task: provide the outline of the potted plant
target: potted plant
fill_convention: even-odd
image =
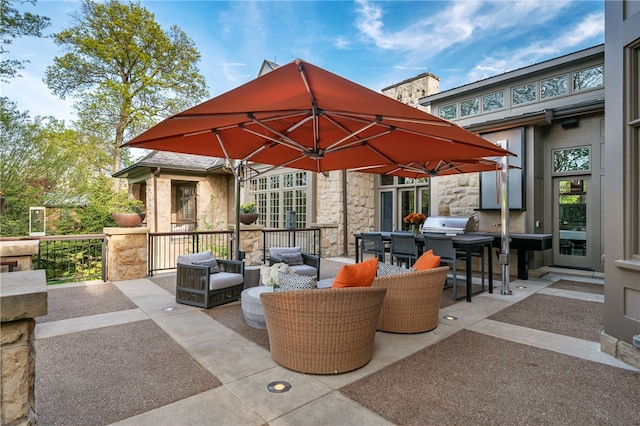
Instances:
[[[257,220],[259,216],[257,212],[257,207],[255,202],[248,202],[240,206],[241,213],[240,214],[240,221],[242,224],[249,225],[253,224]]]
[[[134,227],[140,225],[145,217],[143,201],[134,199],[125,198],[116,201],[114,205],[111,209],[112,216],[117,225],[121,227]]]

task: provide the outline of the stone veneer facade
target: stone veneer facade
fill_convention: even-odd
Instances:
[[[107,281],[118,281],[142,278],[148,276],[148,237],[149,229],[140,227],[126,228],[110,228],[104,228],[105,237],[107,246]]]
[[[419,98],[440,92],[439,91],[439,77],[427,72],[382,89],[382,93],[392,98],[426,112],[430,112],[430,108],[419,105]]]
[[[48,314],[46,279],[44,270],[5,273],[0,282],[0,342],[1,374],[0,391],[1,395],[0,414],[0,424],[11,426],[24,425],[37,425],[37,419],[35,397],[35,376],[36,360],[34,342],[35,318]]]

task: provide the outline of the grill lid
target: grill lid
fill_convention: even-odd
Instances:
[[[437,216],[428,216],[422,227],[422,232],[433,233],[462,234],[476,231],[476,223],[473,217],[438,216]]]

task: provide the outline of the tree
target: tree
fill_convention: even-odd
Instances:
[[[11,6],[16,2],[8,0],[0,0],[0,55],[3,59],[0,62],[0,80],[5,81],[9,78],[18,76],[17,71],[24,68],[24,63],[28,63],[29,60],[5,59],[10,51],[6,48],[11,45],[14,39],[20,36],[29,36],[42,37],[42,31],[50,25],[49,18],[36,15],[27,12],[21,13],[16,9]],[[31,0],[27,2],[36,5],[36,0]],[[20,3],[26,3],[27,1],[20,1]]]
[[[3,236],[27,235],[29,206],[43,205],[45,194],[57,193],[66,198],[87,194],[90,190],[92,182],[107,172],[103,164],[109,164],[109,159],[104,150],[96,149],[98,142],[73,130],[65,128],[64,123],[52,117],[37,117],[32,120],[27,113],[18,111],[16,104],[0,96],[0,180],[6,199],[6,206],[0,220],[2,227],[1,232]]]
[[[56,44],[65,48],[69,53],[54,59],[54,64],[46,69],[45,82],[53,92],[63,98],[71,94],[78,99],[76,106],[80,120],[78,124],[86,131],[90,130],[100,138],[109,135],[113,141],[111,152],[113,174],[122,166],[121,147],[123,142],[167,116],[192,106],[208,96],[206,84],[196,65],[201,56],[194,44],[178,26],[173,26],[165,33],[154,20],[154,16],[137,2],[124,4],[116,0],[100,3],[89,0],[83,0],[80,14],[74,17],[76,25],[62,31],[54,36]]]

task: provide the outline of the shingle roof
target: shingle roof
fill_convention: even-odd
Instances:
[[[176,153],[161,151],[153,151],[138,161],[137,165],[147,167],[151,166],[156,167],[161,167],[185,169],[193,170],[206,171],[210,170],[215,167],[223,165],[224,160],[220,158],[196,155]]]

